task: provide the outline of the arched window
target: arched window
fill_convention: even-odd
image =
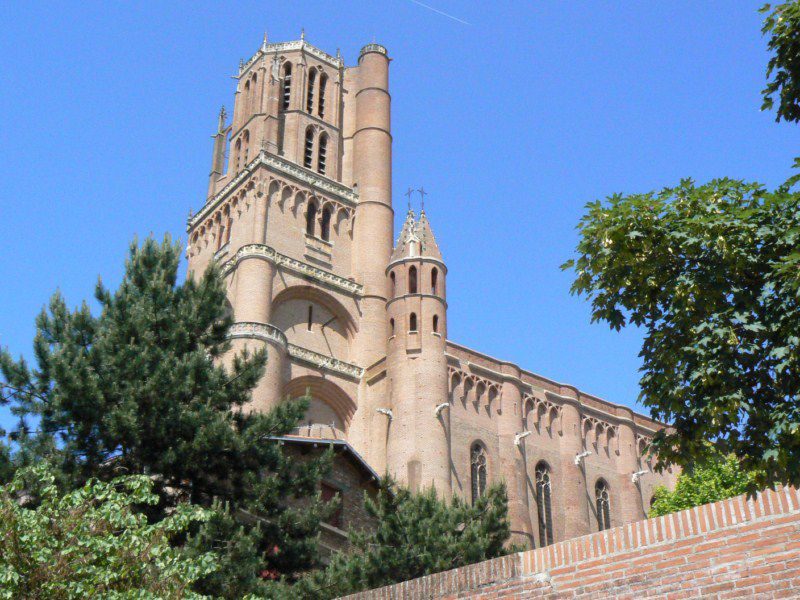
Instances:
[[[539,533],[539,539],[540,547],[553,544],[553,531],[551,509],[551,488],[550,469],[546,463],[540,462],[536,467],[535,471],[536,487],[536,498],[538,515]]]
[[[305,168],[311,168],[313,163],[313,148],[314,134],[313,129],[309,127],[306,132],[305,140],[304,163]]]
[[[283,88],[282,109],[286,110],[290,107],[291,91],[292,69],[291,63],[288,62],[284,64],[283,71]]]
[[[249,131],[245,130],[243,134],[243,161],[242,166],[246,166],[248,164],[249,156]]]
[[[318,160],[317,169],[319,174],[325,174],[326,158],[328,138],[327,134],[322,134],[319,139],[318,150]]]
[[[311,236],[315,236],[315,226],[316,222],[317,206],[315,202],[309,201],[306,213],[306,233]]]
[[[328,79],[327,75],[323,72],[320,77],[319,86],[318,114],[319,118],[324,118],[325,106],[325,99],[326,87]]]
[[[390,274],[390,297],[395,297],[396,293],[396,278],[395,273],[393,270]]]
[[[478,499],[485,494],[487,479],[487,461],[485,449],[482,444],[475,442],[472,447],[470,452],[471,462],[471,483],[472,503],[475,504]]]
[[[240,169],[241,163],[241,137],[236,142],[234,149],[235,157],[235,172],[238,173]]]
[[[308,84],[307,96],[306,111],[311,114],[313,109],[314,103],[314,87],[316,79],[316,70],[312,69],[309,73]]]
[[[438,268],[433,268],[431,272],[431,292],[433,295],[437,295],[438,275]]]
[[[603,479],[599,479],[595,486],[596,507],[598,527],[600,531],[610,528],[610,506],[609,489],[607,484]]]
[[[245,84],[244,89],[243,97],[241,99],[243,108],[245,113],[249,114],[250,110],[250,102],[251,88],[250,90],[251,83],[249,79]]]
[[[408,273],[408,294],[417,294],[417,270],[415,266],[411,266]]]
[[[232,225],[232,220],[230,216],[230,210],[227,206],[225,209],[225,234],[223,244],[227,244],[230,240]]]
[[[391,319],[390,320],[390,335],[393,336],[395,335],[395,322],[393,318]]]
[[[307,322],[307,331],[311,331],[312,330],[313,318],[313,305],[310,304],[308,307]]]
[[[215,218],[215,223],[217,232],[216,239],[216,251],[220,249],[222,245],[222,239],[224,235],[224,231],[225,229],[224,224],[219,213],[218,212]]]
[[[432,329],[434,333],[438,333],[439,318],[437,314],[433,316],[432,325]]]
[[[330,235],[330,225],[332,213],[330,207],[326,206],[322,211],[321,222],[320,236],[324,241],[329,241]]]
[[[410,315],[409,324],[409,331],[412,332],[417,332],[417,317],[415,313],[411,313]]]

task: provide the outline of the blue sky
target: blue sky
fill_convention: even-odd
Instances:
[[[344,0],[337,2],[238,2],[235,7],[210,2],[130,3],[3,3],[0,7],[0,62],[3,168],[0,202],[2,249],[0,261],[0,344],[29,357],[34,317],[57,287],[73,305],[91,296],[98,274],[113,287],[118,281],[131,237],[165,233],[185,239],[185,215],[203,204],[211,158],[211,136],[220,104],[231,105],[237,63],[255,52],[266,28],[272,41],[295,40],[304,26],[308,41],[333,54],[338,46],[351,65],[362,45],[376,40],[389,48],[392,64],[395,203],[401,225],[405,188],[423,185],[429,193],[426,208],[448,265],[449,335],[453,340],[619,403],[637,406],[640,335],[636,330],[612,333],[603,325],[590,325],[587,301],[569,295],[570,276],[557,267],[572,254],[584,204],[615,192],[641,192],[677,183],[682,176],[704,181],[721,175],[775,184],[787,178],[798,131],[759,111],[767,57],[756,2],[487,2],[425,1],[447,17],[411,0]],[[11,423],[0,413],[0,427]]]

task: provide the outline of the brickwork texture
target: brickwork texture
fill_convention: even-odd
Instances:
[[[755,497],[742,496],[652,519],[637,522],[537,549],[402,583],[349,596],[348,600],[429,599],[483,598],[489,599],[510,598],[585,599],[596,598],[681,600],[687,598],[773,598],[800,598],[800,493],[793,487],[762,492]]]

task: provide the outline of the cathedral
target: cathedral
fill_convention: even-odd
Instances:
[[[424,209],[418,215],[408,210],[396,241],[392,189],[391,104],[388,49],[374,42],[361,48],[356,67],[307,43],[304,34],[298,41],[271,43],[266,38],[251,59],[239,64],[233,115],[221,111],[215,136],[208,192],[202,208],[188,219],[188,275],[202,273],[213,260],[221,266],[227,282],[229,307],[235,322],[230,331],[232,353],[264,347],[269,355],[266,373],[254,391],[251,409],[261,411],[309,393],[312,402],[303,422],[287,443],[333,443],[365,473],[388,473],[415,491],[432,485],[441,493],[473,501],[495,482],[507,483],[513,537],[537,547],[645,518],[656,485],[674,486],[675,472],[653,473],[647,451],[648,441],[662,423],[447,338],[447,267]]]

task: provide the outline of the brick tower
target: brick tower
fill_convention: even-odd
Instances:
[[[387,373],[392,416],[388,438],[388,469],[396,478],[407,483],[413,490],[433,485],[442,493],[450,495],[449,407],[446,403],[448,392],[446,349],[446,305],[445,282],[446,268],[424,210],[417,221],[410,209],[386,271],[389,279],[389,299],[387,305],[390,333],[387,350]]]
[[[476,498],[493,481],[507,482],[512,529],[536,546],[644,517],[654,485],[672,482],[673,474],[656,475],[647,470],[646,443],[661,425],[634,412],[455,343],[447,339],[446,267],[424,209],[417,218],[410,210],[393,246],[392,157],[388,54],[381,44],[364,45],[355,67],[311,45],[304,38],[292,42],[270,43],[265,39],[252,58],[239,64],[232,118],[222,109],[215,131],[208,193],[201,211],[189,218],[189,276],[201,273],[214,260],[226,276],[229,307],[235,322],[231,330],[232,354],[246,348],[267,348],[267,372],[254,391],[251,410],[265,410],[310,391],[312,403],[295,436],[344,442],[377,473],[389,472],[414,489],[432,485],[441,493]]]

